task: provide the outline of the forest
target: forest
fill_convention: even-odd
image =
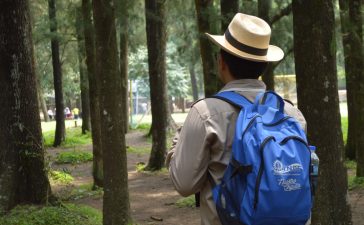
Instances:
[[[269,64],[261,78],[269,90],[275,91],[298,107],[307,121],[307,139],[316,147],[319,160],[318,188],[315,193],[311,219],[312,225],[364,225],[364,45],[363,40],[364,4],[363,0],[104,0],[0,0],[0,225],[140,225],[144,224],[185,225],[201,225],[199,208],[195,206],[195,196],[181,197],[173,187],[165,161],[177,129],[182,126],[193,103],[202,98],[211,97],[225,85],[219,79],[216,56],[219,50],[204,33],[224,34],[235,14],[239,12],[260,17],[270,25],[272,32],[270,43],[280,47],[286,53],[281,61]]]

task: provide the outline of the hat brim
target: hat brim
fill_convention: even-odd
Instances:
[[[226,40],[224,35],[213,35],[206,33],[206,34],[210,40],[226,51],[240,58],[242,58],[253,61],[264,62],[276,62],[281,60],[284,56],[284,52],[278,47],[273,45],[269,45],[267,53],[267,55],[263,56],[259,56],[250,54],[239,50],[234,47]]]

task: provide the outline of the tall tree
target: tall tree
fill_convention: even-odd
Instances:
[[[346,170],[344,166],[343,147],[343,143],[337,86],[335,26],[333,3],[331,0],[309,0],[305,1],[297,0],[293,0],[294,47],[298,100],[299,107],[305,116],[308,126],[308,136],[310,143],[318,147],[318,154],[320,158],[320,166],[318,190],[315,197],[315,204],[312,219],[312,224],[330,224],[334,225],[351,224],[351,217],[350,208],[347,201],[347,177]]]
[[[45,203],[50,195],[51,191],[45,168],[44,155],[40,122],[36,83],[36,77],[34,65],[34,58],[29,8],[29,2],[21,0],[5,0],[0,2],[0,88],[2,92],[0,96],[0,114],[1,112],[0,122],[0,211],[8,210],[20,203]]]
[[[91,131],[90,115],[90,111],[89,88],[89,84],[87,70],[84,61],[86,57],[84,39],[84,25],[82,17],[82,8],[77,6],[76,11],[76,31],[77,35],[78,53],[79,68],[80,78],[81,100],[82,110],[82,132],[84,135],[87,131]]]
[[[340,8],[341,26],[345,63],[346,83],[348,110],[348,134],[345,154],[347,158],[351,159],[351,160],[356,158],[356,152],[361,153],[364,148],[364,142],[363,132],[364,122],[361,110],[364,108],[363,96],[364,80],[364,64],[363,59],[364,55],[362,50],[363,42],[361,3],[359,0],[348,0],[350,1],[339,0]],[[364,170],[360,173],[364,176]],[[360,165],[358,161],[358,166],[364,167]]]
[[[101,135],[101,122],[99,92],[99,88],[100,84],[96,72],[96,57],[94,29],[92,21],[92,13],[91,8],[92,8],[90,0],[82,0],[82,10],[84,26],[84,37],[85,41],[86,61],[87,71],[89,82],[89,91],[91,124],[92,130],[93,152],[93,168],[92,172],[94,181],[94,185],[101,187],[103,186],[103,181],[104,177],[103,172],[102,148]]]
[[[53,146],[56,147],[60,145],[65,139],[65,121],[64,110],[63,89],[62,72],[59,51],[59,41],[57,33],[57,28],[56,9],[55,0],[48,0],[49,12],[50,27],[50,31],[52,35],[51,40],[52,59],[53,71],[54,85],[56,108],[56,125],[55,138]]]
[[[166,40],[167,36],[166,32],[165,15],[165,8],[166,0],[145,0],[146,33],[147,33],[148,58],[149,72],[150,93],[151,99],[152,123],[151,134],[152,132],[152,148],[148,164],[147,169],[152,170],[159,170],[164,166],[166,146],[166,138],[168,122],[168,104],[166,82]]]
[[[117,13],[117,17],[119,24],[120,47],[120,72],[121,78],[122,90],[126,90],[122,93],[122,97],[123,111],[125,120],[123,121],[125,125],[125,133],[127,133],[129,127],[129,123],[128,119],[129,115],[128,92],[128,18],[129,0],[115,0],[115,2],[118,7]]]
[[[221,18],[222,16],[221,29],[224,33],[230,23],[235,14],[239,12],[239,1],[237,0],[220,0]]]
[[[99,77],[100,83],[101,133],[102,137],[104,172],[104,187],[103,210],[103,225],[109,225],[117,224],[120,225],[128,224],[130,217],[128,186],[127,162],[125,136],[124,129],[123,107],[121,101],[122,89],[116,38],[115,14],[113,0],[93,0],[93,7],[96,42],[96,61],[97,65],[95,74]]]
[[[197,19],[199,34],[200,47],[200,51],[203,67],[205,95],[206,97],[211,96],[216,93],[220,85],[217,74],[217,69],[216,60],[214,56],[214,48],[212,43],[208,39],[205,34],[206,32],[211,33],[217,33],[216,22],[214,19],[215,11],[213,4],[213,0],[195,0],[195,4],[197,15]]]
[[[272,0],[258,0],[258,17],[262,18],[264,20],[273,28],[273,25],[285,16],[289,15],[291,12],[292,6],[293,5],[289,4],[285,7],[277,12],[272,16],[270,16],[270,13],[272,5]],[[282,59],[281,61],[277,63],[269,63],[266,70],[263,75],[262,79],[267,86],[268,91],[269,90],[275,90],[274,71],[276,69],[280,62],[281,62],[285,59]]]

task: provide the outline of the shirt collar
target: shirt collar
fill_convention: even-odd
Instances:
[[[225,91],[237,91],[239,92],[244,91],[259,92],[263,92],[266,90],[266,86],[263,81],[255,79],[241,79],[239,80],[234,80],[226,84],[220,91],[220,92]]]

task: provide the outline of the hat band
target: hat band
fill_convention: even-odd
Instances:
[[[249,54],[260,56],[266,56],[267,54],[268,48],[266,49],[262,49],[249,46],[242,43],[236,40],[231,34],[228,28],[225,33],[225,37],[226,39],[231,45],[239,50]]]

